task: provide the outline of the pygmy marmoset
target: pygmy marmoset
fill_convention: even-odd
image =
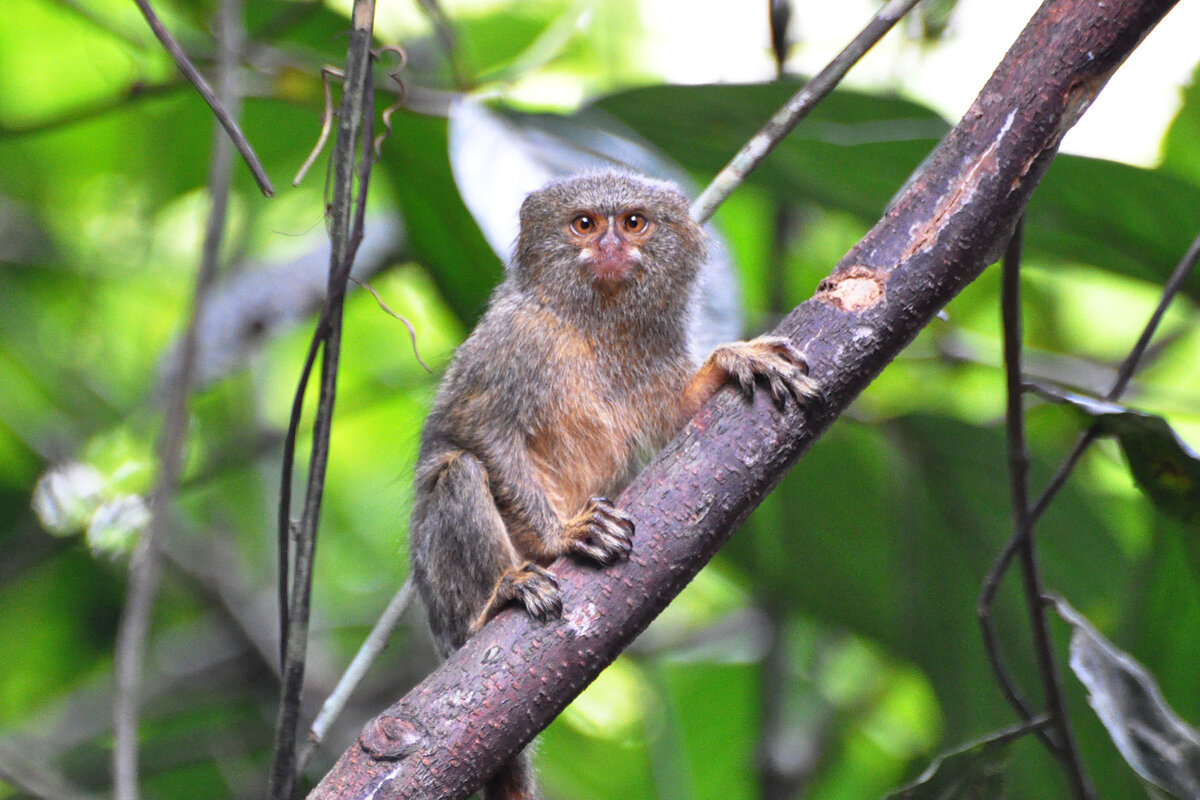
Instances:
[[[784,338],[766,337],[719,347],[697,368],[688,333],[694,285],[706,255],[706,233],[690,218],[687,198],[672,184],[609,170],[556,181],[529,196],[522,205],[517,249],[509,277],[495,290],[486,313],[453,358],[425,426],[417,465],[410,539],[411,566],[439,649],[446,656],[506,605],[517,600],[540,621],[561,614],[561,604],[554,576],[545,567],[568,553],[604,565],[623,558],[631,552],[635,521],[609,502],[631,479],[640,462],[672,438],[715,391],[731,379],[748,395],[760,378],[781,406],[789,397],[802,404],[816,394],[801,358]],[[489,800],[531,797],[534,789],[527,761],[522,756],[501,770],[484,793]]]

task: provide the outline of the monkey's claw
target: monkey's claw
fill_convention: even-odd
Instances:
[[[527,563],[507,577],[511,582],[513,595],[520,600],[531,617],[542,622],[561,616],[562,610],[562,602],[556,578],[552,573],[533,563]]]
[[[818,384],[808,376],[808,366],[804,359],[786,338],[772,336],[762,336],[750,341],[726,346],[721,354],[721,360],[730,378],[748,398],[752,398],[756,388],[756,378],[763,378],[776,406],[782,409],[790,396],[798,405],[803,406],[821,395]]]
[[[602,565],[608,565],[628,557],[632,550],[635,523],[631,517],[615,507],[610,500],[602,497],[592,497],[577,518],[577,534],[573,546],[574,551]]]

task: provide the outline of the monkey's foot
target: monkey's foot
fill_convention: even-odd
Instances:
[[[473,634],[511,602],[518,599],[531,617],[542,622],[561,616],[562,603],[556,578],[552,573],[530,561],[520,566],[508,569],[500,578],[483,612],[475,619],[469,631]]]
[[[790,395],[801,407],[821,395],[818,384],[808,376],[808,364],[787,339],[773,336],[763,336],[749,341],[722,345],[715,350],[710,358],[723,370],[748,398],[752,398],[756,385],[756,377],[765,380],[775,404],[782,409]]]
[[[608,565],[628,557],[632,549],[632,542],[635,525],[631,517],[615,507],[609,499],[594,496],[590,498],[582,510],[567,525],[567,535],[571,541],[570,550],[602,565]]]

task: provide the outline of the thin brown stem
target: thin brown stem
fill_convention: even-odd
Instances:
[[[322,742],[329,729],[344,709],[350,697],[370,667],[382,652],[415,594],[415,584],[410,576],[393,597],[371,630],[333,691],[326,700],[310,728],[308,736],[298,758],[298,771],[303,771]]]
[[[1023,227],[1023,217],[1018,220],[1003,261],[1001,299],[1007,396],[1006,425],[1012,511],[1014,523],[1012,539],[1021,568],[1026,605],[1047,709],[1057,731],[1056,741],[1050,743],[1051,750],[1065,770],[1073,795],[1080,800],[1090,800],[1095,794],[1083,769],[1067,712],[1053,644],[1045,614],[1044,593],[1034,545],[1033,526],[1029,505],[1028,473],[1030,460],[1025,436],[1021,364],[1022,330],[1020,303],[1020,267]],[[1027,707],[1022,709],[1027,722],[1031,719]]]
[[[180,70],[209,106],[251,171],[264,196],[271,197],[274,193],[273,187],[253,149],[241,131],[234,116],[226,108],[155,13],[148,0],[134,0],[155,35],[171,55]]]
[[[327,467],[336,391],[344,296],[352,263],[362,236],[371,164],[373,100],[370,51],[374,14],[374,0],[355,0],[344,84],[338,115],[338,132],[332,156],[333,190],[329,208],[330,262],[326,301],[309,354],[312,359],[319,346],[322,353],[320,387],[312,435],[312,448],[304,504],[295,533],[294,559],[281,558],[281,606],[286,607],[281,646],[284,658],[269,791],[271,800],[290,800],[295,792],[297,777],[296,737],[305,669],[316,537]],[[292,454],[286,454],[280,508],[280,548],[283,555],[290,535],[289,512]],[[297,429],[311,364],[307,365],[295,398],[289,433]],[[290,568],[290,592],[286,592]]]
[[[1200,234],[1198,234],[1174,269],[1164,286],[1159,302],[1129,354],[1122,364],[1112,386],[1105,396],[1105,400],[1116,401],[1123,394],[1150,344],[1167,309],[1175,297],[1182,288],[1200,260]],[[1100,434],[1097,426],[1092,426],[1079,436],[1061,465],[1052,477],[1031,510],[1031,521],[1035,522],[1040,518],[1067,480],[1084,453]]]
[[[830,93],[856,63],[916,4],[919,0],[892,0],[877,12],[858,35],[825,67],[789,100],[719,173],[691,206],[691,215],[700,224],[706,223],[724,201],[822,99]]]

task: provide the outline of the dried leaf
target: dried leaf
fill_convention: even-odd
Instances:
[[[1165,701],[1152,675],[1131,657],[1115,647],[1096,631],[1089,622],[1062,598],[1053,598],[1058,612],[1073,628],[1070,646],[1070,666],[1089,692],[1089,701],[1106,728],[1120,753],[1141,778],[1182,800],[1200,799],[1200,735],[1178,717]]]

